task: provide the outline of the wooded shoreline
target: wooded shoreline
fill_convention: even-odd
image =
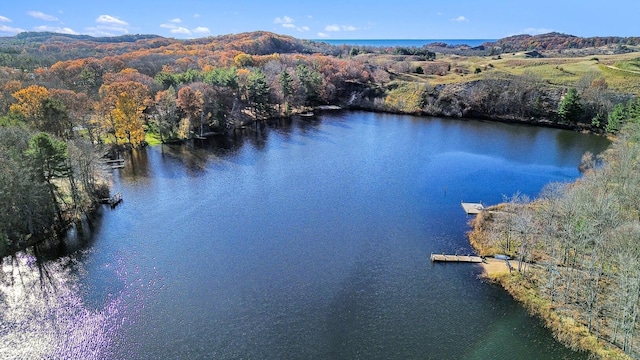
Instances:
[[[639,354],[637,319],[638,293],[635,280],[640,272],[640,254],[638,212],[635,207],[640,181],[637,177],[640,125],[631,122],[617,136],[608,150],[599,156],[600,164],[596,166],[596,158],[583,158],[583,177],[570,184],[551,183],[544,188],[537,199],[530,199],[517,194],[503,203],[488,208],[471,221],[470,242],[479,255],[507,254],[513,258],[514,270],[510,271],[506,266],[484,265],[484,277],[502,286],[532,314],[541,318],[561,342],[575,350],[586,351],[596,358],[631,359]]]

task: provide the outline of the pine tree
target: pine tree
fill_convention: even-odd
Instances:
[[[580,97],[577,92],[576,88],[570,88],[560,102],[558,110],[558,114],[562,123],[576,125],[580,119],[583,113],[582,106],[580,102]]]

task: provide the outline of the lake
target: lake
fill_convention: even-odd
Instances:
[[[126,167],[112,173],[113,192],[120,191],[125,201],[113,210],[105,206],[95,220],[72,232],[64,246],[41,252],[38,257],[22,254],[11,262],[5,259],[0,297],[0,353],[11,358],[171,359],[488,359],[496,358],[583,359],[587,356],[567,350],[500,287],[482,280],[479,265],[430,263],[429,253],[472,253],[465,234],[470,219],[460,207],[461,200],[494,204],[517,192],[534,196],[549,182],[569,182],[580,176],[577,167],[584,151],[599,153],[609,144],[604,138],[562,130],[470,120],[460,120],[345,111],[326,113],[310,119],[283,120],[244,131],[233,139],[212,138],[187,144],[148,147],[126,155]]]

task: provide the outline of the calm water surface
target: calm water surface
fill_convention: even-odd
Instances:
[[[64,248],[44,255],[52,259],[43,262],[27,254],[5,263],[0,310],[0,358],[172,359],[478,359],[507,358],[565,359],[586,358],[564,348],[501,289],[478,278],[481,268],[471,264],[431,264],[430,252],[471,253],[465,234],[469,219],[460,208],[460,200],[496,203],[517,192],[534,196],[550,181],[570,181],[578,176],[577,166],[584,151],[600,152],[608,143],[601,138],[566,131],[465,120],[451,120],[355,112],[329,113],[309,121],[295,120],[267,126],[236,141],[215,140],[181,146],[147,147],[128,156],[126,168],[114,172],[112,189],[123,193],[124,202],[114,210],[105,208],[90,230],[74,233]]]

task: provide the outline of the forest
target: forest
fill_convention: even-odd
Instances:
[[[584,177],[574,184],[549,184],[539,199],[509,198],[499,209],[479,215],[471,240],[482,254],[506,253],[518,259],[519,275],[510,277],[535,289],[546,306],[582,325],[598,340],[605,340],[633,356],[639,356],[638,323],[640,300],[640,183],[637,178],[640,128],[640,73],[639,38],[582,38],[556,33],[534,36],[515,36],[477,47],[428,44],[421,48],[336,46],[264,32],[255,32],[179,41],[152,35],[131,35],[109,38],[42,33],[24,33],[0,39],[0,212],[0,256],[5,256],[43,240],[59,237],[70,224],[87,217],[109,193],[107,160],[115,148],[121,151],[150,144],[180,142],[204,136],[232,136],[238,129],[308,111],[323,105],[336,105],[343,108],[461,118],[477,118],[566,128],[618,137],[611,149],[600,157],[586,155],[582,165]]]

